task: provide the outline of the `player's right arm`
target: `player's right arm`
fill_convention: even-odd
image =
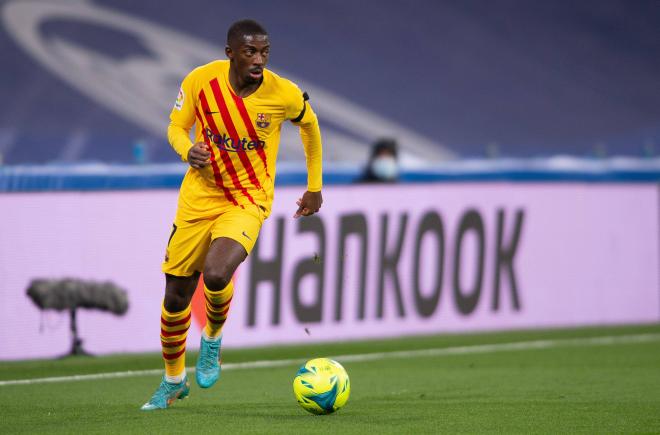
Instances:
[[[193,84],[194,80],[191,72],[183,81],[176,101],[170,115],[170,123],[168,127],[168,138],[169,142],[176,152],[180,155],[182,160],[187,162],[194,168],[201,168],[209,164],[210,153],[207,145],[203,142],[192,143],[189,136],[190,130],[194,124],[195,120],[195,108],[197,104],[197,96]]]

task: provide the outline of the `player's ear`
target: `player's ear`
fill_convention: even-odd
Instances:
[[[233,52],[229,45],[226,45],[225,48],[225,52],[226,56],[229,60],[233,60]]]

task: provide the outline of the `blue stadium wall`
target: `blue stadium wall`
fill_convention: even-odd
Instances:
[[[549,2],[453,0],[329,2],[255,0],[251,2],[193,0],[186,2],[107,0],[68,2],[7,0],[0,3],[0,46],[2,71],[0,117],[0,153],[5,164],[94,161],[126,163],[142,159],[157,163],[177,161],[164,139],[168,115],[182,78],[192,67],[222,56],[226,29],[236,19],[252,16],[269,28],[273,45],[271,67],[296,81],[309,92],[322,122],[328,160],[356,162],[365,159],[369,143],[379,136],[396,136],[411,159],[438,160],[455,157],[523,157],[568,154],[576,156],[657,155],[660,131],[660,4],[654,0],[589,0],[577,2]],[[284,136],[282,154],[285,160],[300,161],[302,154],[293,130]]]

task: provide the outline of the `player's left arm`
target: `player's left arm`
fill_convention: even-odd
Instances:
[[[320,129],[317,117],[309,103],[307,93],[301,94],[298,89],[298,95],[291,104],[290,113],[290,119],[294,124],[299,126],[301,138],[306,158],[306,163],[308,175],[307,186],[307,190],[297,202],[298,208],[294,216],[295,219],[301,216],[309,216],[319,211],[323,202],[321,190],[322,188],[322,145]]]

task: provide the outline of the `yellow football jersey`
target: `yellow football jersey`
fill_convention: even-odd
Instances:
[[[171,115],[168,136],[170,143],[185,162],[189,150],[193,145],[189,136],[190,129],[195,125],[195,142],[206,142],[211,152],[210,165],[200,169],[189,167],[180,189],[178,213],[178,219],[191,220],[219,215],[230,207],[259,207],[266,216],[270,213],[274,192],[274,182],[281,127],[283,121],[290,120],[300,126],[302,139],[307,161],[309,191],[320,191],[322,186],[321,167],[322,153],[320,132],[316,116],[301,90],[293,83],[267,69],[263,70],[263,81],[254,93],[244,98],[237,96],[229,83],[229,72],[230,62],[218,60],[196,68],[184,79]]]

